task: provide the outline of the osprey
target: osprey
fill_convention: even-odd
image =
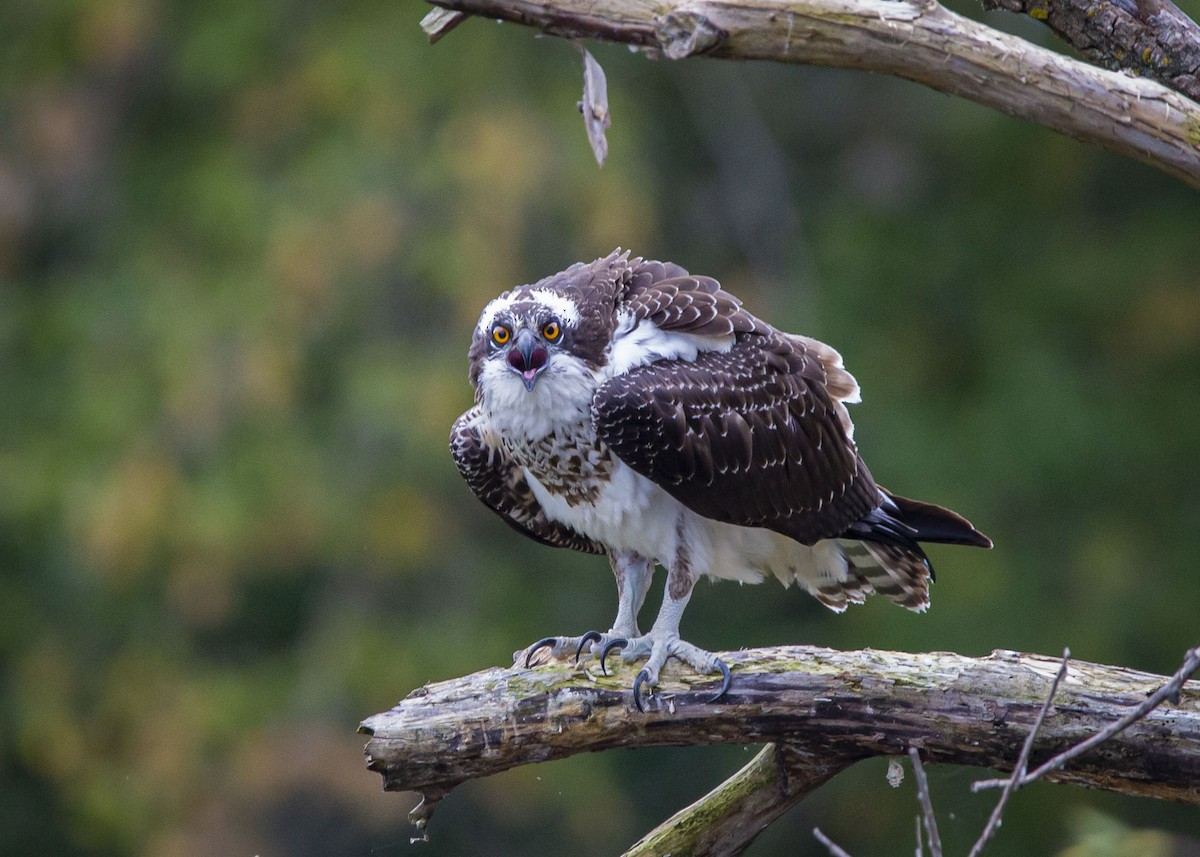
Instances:
[[[679,638],[680,617],[700,576],[758,583],[768,576],[799,585],[837,612],[875,592],[913,610],[925,610],[933,571],[920,541],[992,546],[966,519],[945,508],[896,496],[876,484],[857,450],[846,404],[860,401],[859,388],[834,348],[813,339],[781,331],[751,314],[712,278],[691,275],[679,265],[633,258],[621,251],[503,293],[484,308],[468,354],[476,402],[453,425],[449,446],[460,472],[479,499],[519,532],[548,545],[608,556],[616,578],[619,610],[608,632],[546,638],[526,649],[526,662],[543,647],[555,658],[588,651],[603,662],[614,647],[626,661],[648,658],[632,687],[639,710],[643,689],[655,687],[664,662],[672,656],[703,673],[721,673],[720,698],[730,686],[729,668],[718,657]],[[657,563],[667,571],[663,603],[651,630],[641,634],[636,621]]]

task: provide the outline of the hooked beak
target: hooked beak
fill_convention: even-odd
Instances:
[[[521,329],[507,355],[507,361],[511,370],[519,375],[527,391],[532,391],[538,377],[548,363],[549,355],[547,350],[539,344],[536,336],[528,329]]]

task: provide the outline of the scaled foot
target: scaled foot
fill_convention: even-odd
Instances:
[[[553,660],[572,660],[577,663],[585,653],[598,657],[609,652],[612,648],[625,645],[629,640],[613,631],[602,633],[593,630],[579,636],[559,636],[543,638],[525,649],[514,652],[514,666],[522,665],[527,669]],[[602,659],[601,666],[603,671],[604,664]]]
[[[652,693],[652,689],[658,682],[659,674],[667,659],[672,656],[703,674],[720,673],[722,677],[720,688],[708,701],[715,702],[725,695],[731,684],[731,673],[726,663],[714,654],[680,639],[677,634],[657,635],[652,632],[629,641],[622,647],[621,656],[624,661],[629,662],[648,656],[647,662],[635,679],[633,687],[634,704],[643,712],[642,689],[646,689],[648,695]],[[619,640],[610,642],[609,647],[614,648],[620,644]]]

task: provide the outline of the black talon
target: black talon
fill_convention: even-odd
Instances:
[[[640,712],[645,713],[645,709],[641,700],[641,688],[649,679],[649,673],[644,667],[638,674],[634,681],[633,690],[634,703]]]
[[[717,659],[715,664],[722,674],[723,678],[721,686],[717,693],[708,700],[709,703],[717,702],[727,693],[731,685],[731,676],[729,668],[722,660]]]
[[[528,649],[525,665],[526,670],[531,668],[531,660],[534,654],[541,649],[547,647],[554,647],[557,643],[557,637],[547,637],[538,641]]]
[[[584,634],[581,638],[575,655],[574,662],[578,664],[582,651],[589,642],[597,642],[603,639],[603,635],[593,629]]]
[[[603,649],[600,655],[600,665],[603,674],[607,676],[606,659],[612,649],[618,647],[625,647],[628,643],[627,638],[616,638],[609,641]]]

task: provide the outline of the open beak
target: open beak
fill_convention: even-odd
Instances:
[[[538,377],[547,365],[549,357],[548,351],[539,343],[535,334],[526,328],[519,332],[507,355],[507,361],[511,370],[519,375],[527,391],[532,391]]]

